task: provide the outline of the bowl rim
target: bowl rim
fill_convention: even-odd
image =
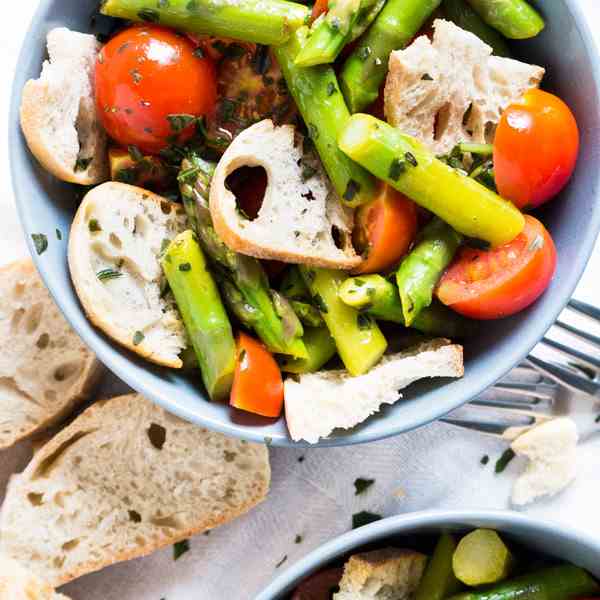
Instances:
[[[283,447],[312,448],[352,445],[385,439],[429,424],[462,405],[492,385],[526,357],[554,322],[572,295],[583,273],[593,249],[600,226],[600,206],[595,212],[586,236],[578,238],[579,250],[576,260],[562,279],[569,279],[563,286],[563,299],[555,305],[547,308],[541,317],[523,333],[521,343],[512,351],[505,351],[501,360],[495,361],[486,372],[488,377],[480,377],[472,383],[466,382],[461,394],[449,394],[446,401],[431,403],[420,410],[419,415],[388,426],[369,429],[355,428],[341,435],[320,440],[316,443],[294,442],[286,431],[284,435],[267,438],[262,428],[223,420],[202,414],[177,400],[177,396],[153,389],[152,382],[129,372],[130,358],[116,351],[116,342],[109,340],[109,344],[99,343],[105,337],[87,321],[81,304],[77,315],[64,307],[62,287],[52,275],[52,270],[36,253],[32,239],[28,234],[35,219],[34,212],[26,201],[28,191],[20,186],[18,171],[22,163],[16,159],[21,133],[19,125],[20,80],[17,69],[12,85],[9,113],[8,151],[13,192],[28,248],[37,269],[62,313],[81,338],[96,354],[99,360],[113,373],[131,387],[168,411],[186,420],[232,437]],[[595,43],[589,26],[577,0],[563,0],[573,19],[587,56],[593,57],[591,76],[600,98],[600,50]],[[39,27],[39,22],[56,0],[42,0],[35,12],[21,47],[17,64],[24,64],[29,53],[28,40],[37,38],[33,34]]]
[[[552,532],[562,538],[574,541],[580,547],[597,551],[600,557],[600,541],[583,531],[550,519],[533,517],[510,510],[427,510],[401,515],[391,516],[341,535],[323,544],[298,561],[273,580],[269,585],[256,596],[255,600],[275,600],[282,592],[287,592],[306,577],[315,572],[331,561],[362,546],[393,535],[410,533],[412,529],[430,526],[434,527],[463,526],[468,522],[477,523],[477,527],[489,527],[501,531],[506,527],[520,526],[527,530],[529,538],[541,533]]]

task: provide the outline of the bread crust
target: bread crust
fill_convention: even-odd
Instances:
[[[100,310],[94,291],[85,283],[88,279],[90,266],[87,261],[88,227],[86,223],[86,212],[88,204],[94,201],[99,194],[107,195],[128,193],[133,196],[137,196],[139,201],[154,203],[165,211],[168,206],[173,213],[181,209],[180,205],[169,201],[158,195],[141,188],[117,182],[108,182],[91,190],[84,198],[73,220],[70,233],[68,251],[68,261],[72,282],[86,315],[92,324],[122,346],[151,362],[163,366],[179,369],[183,364],[180,358],[169,359],[163,355],[159,355],[149,347],[145,340],[136,345],[131,332],[120,329],[113,324],[106,314]]]

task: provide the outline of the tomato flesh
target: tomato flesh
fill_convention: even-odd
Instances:
[[[554,243],[549,233],[539,221],[530,215],[525,215],[526,224],[524,230],[512,242],[491,250],[478,250],[466,247],[461,250],[458,256],[443,276],[437,288],[437,296],[445,304],[460,314],[477,319],[494,319],[508,316],[516,313],[533,303],[548,287],[556,268],[556,251]]]
[[[203,116],[214,110],[216,99],[216,80],[214,63],[210,59],[194,53],[195,47],[190,40],[166,28],[145,24],[131,27],[122,31],[109,41],[99,53],[95,73],[96,102],[101,121],[109,136],[123,146],[135,145],[144,153],[155,154],[172,143],[183,143],[193,135],[195,128],[190,117]],[[172,119],[178,115],[185,115],[184,119]]]
[[[272,355],[263,344],[241,331],[237,340],[238,357],[230,399],[230,405],[238,409],[268,417],[279,417],[282,411],[284,398],[283,382],[280,369]]]
[[[360,274],[380,272],[393,267],[408,250],[415,237],[417,228],[417,212],[416,205],[410,200],[386,184],[382,184],[375,198],[359,208],[356,214],[356,225],[354,237],[355,245],[359,251],[366,255],[366,259],[355,272]]]
[[[541,90],[535,89],[527,92],[520,102],[509,106],[503,113],[496,131],[494,143],[494,170],[496,185],[501,196],[512,201],[519,208],[534,208],[548,201],[561,191],[571,177],[575,167],[579,146],[579,134],[576,121],[568,106],[559,98]]]
[[[300,584],[296,589],[291,600],[330,600],[332,596],[332,590],[336,589],[343,575],[343,568],[333,568],[318,572],[309,577]]]

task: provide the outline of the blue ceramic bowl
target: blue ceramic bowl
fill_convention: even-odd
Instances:
[[[471,399],[506,373],[526,355],[551,325],[570,297],[583,271],[600,227],[600,205],[598,201],[600,144],[600,62],[587,25],[574,0],[539,0],[537,4],[547,20],[547,27],[539,38],[513,45],[516,55],[545,66],[549,72],[544,87],[559,94],[573,109],[581,130],[581,155],[575,176],[560,198],[555,199],[540,216],[551,231],[557,246],[559,259],[556,276],[549,289],[535,305],[513,318],[487,324],[480,337],[470,342],[466,349],[466,376],[458,381],[438,381],[416,384],[406,391],[405,399],[350,432],[333,436],[318,445],[329,446],[367,442],[398,434],[434,420]],[[292,445],[283,419],[276,422],[235,414],[226,406],[207,402],[198,377],[190,379],[181,374],[151,365],[118,346],[94,328],[86,319],[70,281],[66,258],[69,227],[78,203],[75,187],[58,181],[42,170],[29,152],[19,129],[18,110],[22,88],[27,79],[38,76],[45,52],[45,35],[53,27],[62,25],[81,31],[90,31],[90,17],[98,6],[97,0],[42,0],[24,42],[14,83],[10,115],[9,138],[13,182],[22,223],[38,268],[56,301],[71,324],[106,366],[134,388],[170,411],[185,419],[232,436],[258,441],[269,437],[274,445]],[[45,233],[49,240],[49,248],[41,257],[36,256],[30,239],[32,233]],[[62,241],[54,234],[57,229],[62,232]]]
[[[357,529],[328,542],[282,573],[254,600],[287,600],[291,592],[310,575],[330,566],[338,566],[345,557],[363,549],[372,549],[389,545],[411,548],[420,536],[436,535],[443,531],[463,533],[478,527],[493,529],[501,533],[504,539],[514,542],[535,552],[575,564],[587,570],[600,579],[600,541],[561,525],[527,517],[515,512],[501,511],[468,512],[464,511],[428,511],[415,513],[405,516],[391,517]]]

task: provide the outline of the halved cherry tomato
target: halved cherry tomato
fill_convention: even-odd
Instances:
[[[539,221],[530,215],[525,215],[525,229],[511,242],[491,250],[478,250],[464,247],[443,276],[437,289],[437,296],[445,304],[460,314],[477,319],[495,319],[511,315],[525,308],[534,302],[547,288],[555,271],[556,263],[556,251],[554,243],[549,233]]]
[[[380,184],[376,198],[357,209],[354,242],[359,252],[366,253],[367,257],[355,273],[371,273],[383,271],[395,265],[408,250],[415,236],[417,228],[417,212],[415,204],[410,200],[386,184]]]
[[[512,201],[519,208],[534,208],[554,197],[566,184],[574,171],[579,147],[579,134],[577,124],[569,107],[558,97],[538,89],[534,89],[527,92],[521,101],[509,106],[504,112],[497,128],[494,143],[494,169],[496,185],[501,196]]]
[[[237,340],[238,357],[230,399],[230,403],[233,407],[267,417],[279,417],[282,410],[284,397],[282,376],[279,367],[274,358],[264,345],[245,333],[241,332]]]
[[[193,117],[205,115],[214,109],[216,98],[216,83],[215,68],[212,61],[198,53],[190,40],[168,29],[153,25],[143,24],[125,29],[109,41],[99,53],[95,73],[96,102],[102,123],[109,135],[123,146],[136,145],[142,152],[153,154],[175,142],[182,143],[194,134]]]
[[[316,0],[315,4],[314,4],[311,17],[312,21],[316,20],[320,15],[327,12],[328,8],[328,0]]]
[[[332,596],[332,590],[336,589],[343,575],[343,568],[333,568],[318,572],[309,577],[300,584],[296,589],[291,600],[329,600]]]

